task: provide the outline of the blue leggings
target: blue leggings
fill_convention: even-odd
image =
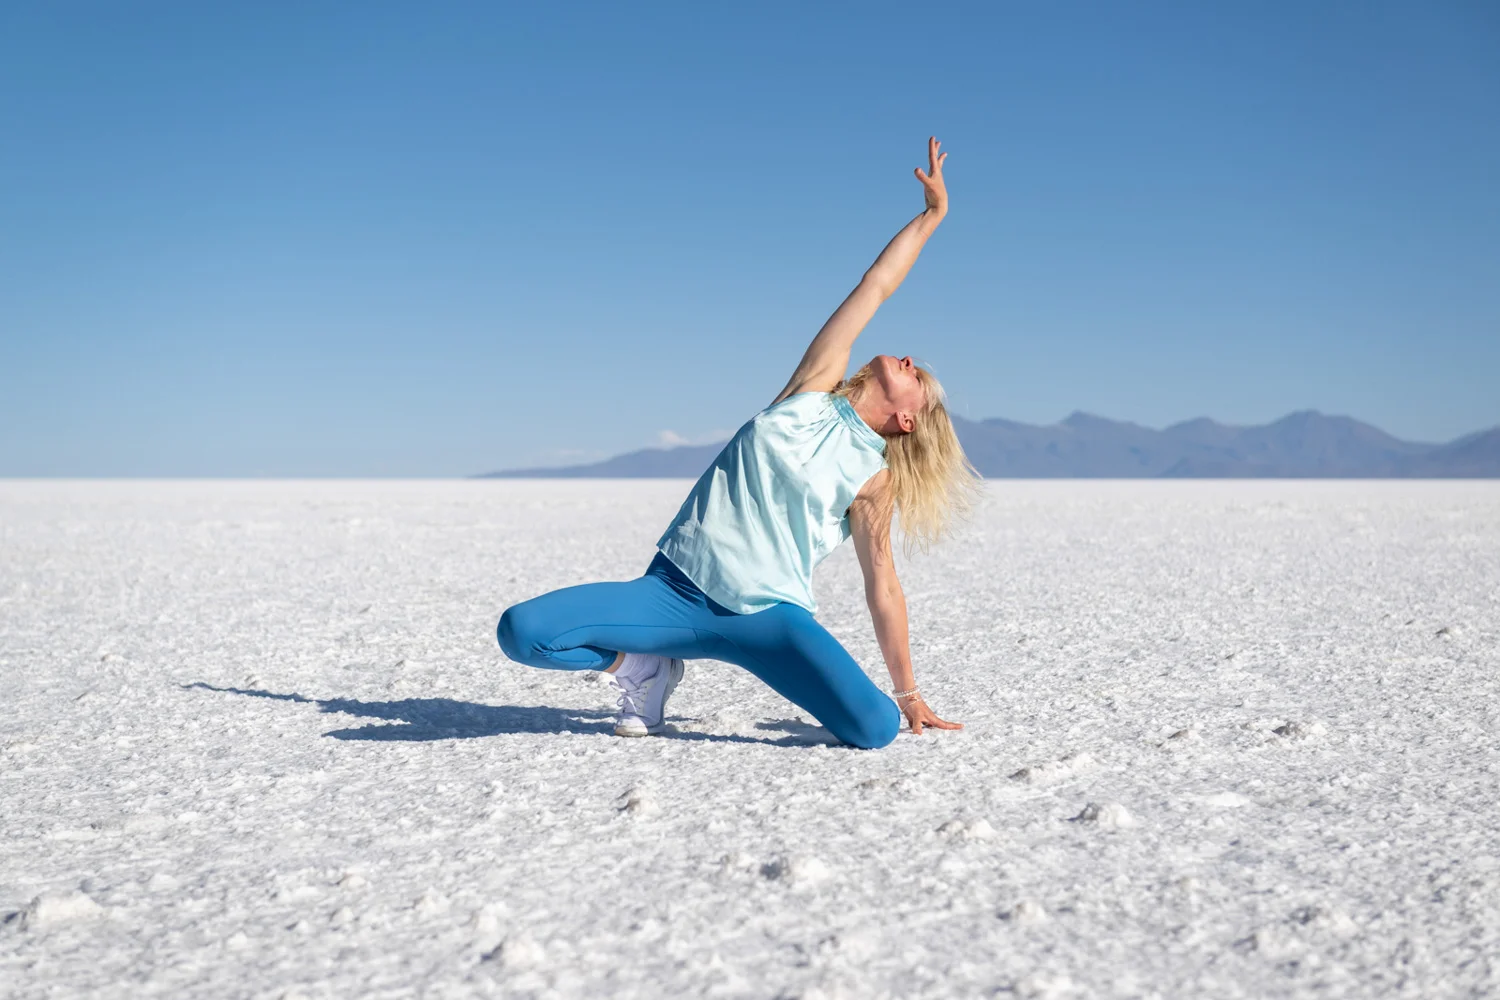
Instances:
[[[510,659],[535,667],[572,670],[602,670],[611,664],[618,650],[687,659],[718,659],[744,667],[786,698],[806,710],[839,739],[860,748],[879,748],[893,742],[902,716],[894,702],[879,690],[844,648],[805,609],[785,602],[753,614],[736,614],[710,599],[660,552],[642,577],[631,581],[587,584],[551,592],[511,607],[501,617],[497,632],[501,648]]]

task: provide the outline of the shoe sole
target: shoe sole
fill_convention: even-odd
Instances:
[[[614,734],[619,737],[634,738],[645,737],[658,734],[665,728],[663,724],[658,726],[639,729],[620,727],[615,727]]]
[[[631,738],[645,737],[660,734],[667,728],[665,717],[665,704],[685,674],[685,665],[682,660],[674,659],[670,663],[665,692],[662,699],[663,711],[663,721],[657,725],[638,728],[617,726],[614,731],[616,736]]]

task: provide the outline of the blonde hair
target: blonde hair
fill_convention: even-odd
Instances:
[[[945,393],[936,378],[920,365],[914,369],[925,392],[925,401],[911,432],[885,435],[887,464],[890,470],[891,499],[900,521],[908,554],[914,548],[924,551],[948,533],[954,517],[968,513],[982,479],[963,451],[945,404]],[[867,364],[835,387],[834,393],[854,400],[873,375],[871,366]]]

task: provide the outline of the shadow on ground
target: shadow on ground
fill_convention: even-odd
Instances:
[[[604,734],[613,733],[613,713],[591,709],[563,709],[545,706],[498,706],[440,698],[419,698],[374,702],[343,698],[315,699],[298,694],[215,686],[201,681],[181,685],[185,688],[318,706],[320,712],[386,720],[382,723],[331,731],[323,735],[340,740],[386,741],[425,741],[478,738],[524,733],[573,733]],[[715,734],[681,730],[677,724],[693,720],[676,719],[659,738],[699,741],[762,744],[778,746],[804,746],[820,743],[842,747],[824,728],[796,720],[774,720],[756,724],[756,729],[786,732],[782,738],[760,738],[735,734]]]

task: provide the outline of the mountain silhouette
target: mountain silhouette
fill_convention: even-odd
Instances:
[[[955,416],[954,426],[972,463],[988,478],[1500,478],[1500,427],[1480,431],[1441,445],[1403,441],[1359,420],[1307,410],[1295,412],[1267,425],[1243,427],[1226,425],[1205,417],[1189,420],[1158,430],[1077,411],[1053,425],[1031,425],[995,417],[975,422]],[[639,450],[587,465],[492,472],[478,478],[696,478],[718,453],[723,443]]]

